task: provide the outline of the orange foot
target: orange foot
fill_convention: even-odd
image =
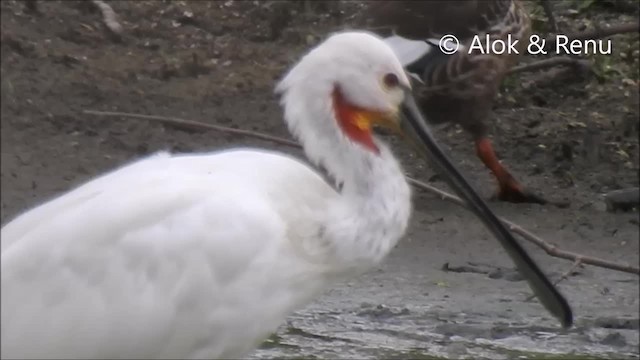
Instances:
[[[493,149],[492,143],[485,137],[481,137],[476,140],[476,149],[478,157],[482,160],[486,167],[490,169],[498,181],[499,190],[496,196],[498,200],[515,203],[527,203],[548,204],[547,200],[523,188],[519,183],[499,161]]]

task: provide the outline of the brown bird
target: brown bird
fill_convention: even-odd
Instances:
[[[408,71],[422,82],[423,86],[416,86],[418,101],[431,122],[435,123],[452,122],[458,124],[473,136],[478,156],[494,175],[499,185],[497,197],[502,201],[517,202],[547,203],[544,199],[526,190],[497,158],[490,140],[485,122],[489,116],[501,82],[511,67],[516,63],[518,55],[513,51],[500,54],[482,51],[472,46],[475,35],[484,44],[487,35],[492,42],[497,40],[508,41],[510,35],[512,41],[519,40],[515,47],[520,54],[525,53],[530,33],[530,22],[527,12],[518,0],[459,0],[455,1],[437,0],[425,1],[405,0],[369,1],[363,14],[366,26],[384,36],[385,29],[396,35],[386,40],[395,49]],[[460,50],[448,56],[438,48],[439,40],[445,35],[455,35],[461,46]]]

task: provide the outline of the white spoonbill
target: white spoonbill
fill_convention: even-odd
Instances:
[[[362,31],[334,34],[304,57],[277,86],[290,130],[300,140],[310,161],[325,168],[343,186],[339,192],[325,182],[318,172],[293,156],[260,149],[238,149],[204,154],[176,155],[161,153],[110,172],[21,215],[1,229],[1,350],[3,358],[238,358],[250,352],[285,320],[286,315],[311,301],[334,282],[367,269],[381,261],[406,231],[411,212],[410,187],[388,146],[370,132],[373,124],[394,128],[410,136],[444,171],[451,183],[500,240],[527,278],[544,305],[567,326],[573,318],[568,304],[434,143],[425,121],[411,96],[409,81],[393,51],[380,38]]]

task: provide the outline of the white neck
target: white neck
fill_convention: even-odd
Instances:
[[[385,144],[376,141],[381,152],[377,155],[365,150],[356,151],[349,156],[352,160],[342,173],[344,179],[341,196],[331,203],[327,210],[326,237],[333,241],[337,256],[348,268],[355,267],[367,268],[379,262],[395,245],[406,230],[411,211],[410,190],[400,166]],[[360,145],[350,144],[352,148]]]
[[[328,82],[323,86],[317,81],[312,89],[307,86],[303,89],[291,85],[283,95],[283,104],[285,108],[285,117],[291,131],[302,143],[307,156],[314,164],[323,166],[335,180],[343,185],[341,195],[330,201],[322,219],[321,239],[309,239],[317,242],[328,243],[327,258],[332,260],[333,270],[339,273],[355,269],[365,269],[379,262],[392,248],[406,230],[411,211],[410,188],[400,166],[386,145],[379,140],[374,140],[381,151],[377,154],[362,146],[349,140],[339,127],[334,114],[331,93],[334,85]]]

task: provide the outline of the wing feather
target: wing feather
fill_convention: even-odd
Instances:
[[[253,324],[260,307],[254,299],[264,297],[264,306],[279,305],[284,310],[274,313],[273,324],[253,325],[256,338],[269,326],[275,326],[287,307],[297,300],[295,290],[267,288],[275,272],[292,264],[277,263],[286,247],[291,230],[281,205],[273,201],[276,196],[291,204],[301,201],[323,201],[329,188],[309,167],[287,157],[256,151],[234,151],[200,156],[173,156],[162,154],[142,160],[96,179],[19,217],[2,229],[2,356],[90,358],[144,358],[240,354],[243,349],[226,348],[228,337],[246,335],[237,331],[251,332],[251,328],[225,329],[231,320]],[[307,179],[305,189],[295,189],[282,183],[292,178]]]

